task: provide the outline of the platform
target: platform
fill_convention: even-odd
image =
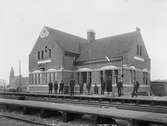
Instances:
[[[136,120],[149,122],[163,124],[167,124],[167,114],[154,113],[150,112],[144,112],[128,110],[123,110],[112,107],[108,108],[93,107],[82,105],[78,105],[61,103],[56,103],[46,102],[36,101],[22,100],[4,99],[0,99],[0,104],[5,104],[21,106],[28,107],[37,108],[41,109],[52,110],[63,111],[72,113],[85,114],[95,115],[105,117],[109,117],[117,119],[132,120]]]

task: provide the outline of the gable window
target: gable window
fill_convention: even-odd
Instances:
[[[140,52],[140,47],[137,43],[137,56],[139,56]]]
[[[40,52],[39,50],[37,56],[38,54],[38,61],[40,58]]]
[[[45,58],[44,57],[44,51],[42,49],[41,54],[41,59]]]
[[[51,49],[49,49],[49,58],[51,58]]]
[[[140,46],[140,56],[142,56],[142,46]]]

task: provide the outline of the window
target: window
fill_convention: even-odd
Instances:
[[[41,54],[41,59],[45,58],[44,57],[44,51],[42,49]]]
[[[147,81],[148,75],[148,73],[147,72],[143,72],[143,84],[147,84],[146,85],[148,84],[148,79]]]
[[[40,52],[39,50],[37,56],[38,54],[38,61],[40,58]]]
[[[140,46],[140,56],[142,56],[142,46]]]
[[[137,43],[137,56],[139,56],[140,47]]]
[[[38,84],[40,84],[40,74],[38,74]]]
[[[141,46],[137,44],[137,56],[142,56],[142,46]]]
[[[51,80],[51,73],[49,73],[49,83]]]
[[[37,84],[37,74],[35,74],[35,84]]]
[[[115,82],[118,83],[118,70],[114,70],[115,78]]]
[[[49,49],[49,58],[51,58],[51,49]]]

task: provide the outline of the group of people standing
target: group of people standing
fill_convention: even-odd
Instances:
[[[57,81],[53,81],[55,82],[53,83],[50,81],[48,85],[49,89],[49,94],[52,94],[53,89],[55,94],[59,93],[60,94],[64,94],[65,89],[64,82],[62,79],[59,85]],[[87,83],[79,83],[79,88],[80,94],[90,94],[91,84],[90,80],[89,82],[88,80]],[[138,90],[140,85],[138,81],[134,81],[133,84],[133,90],[131,95],[132,97],[136,96],[137,98]],[[70,80],[69,86],[68,89],[65,90],[69,90],[71,96],[74,95],[74,89],[76,84],[74,79]],[[118,81],[117,84],[117,92],[119,98],[122,94],[122,91],[123,85],[122,81]],[[106,85],[105,81],[102,78],[101,85],[101,94],[104,95],[105,88],[107,88]],[[96,83],[95,82],[94,89],[94,94],[99,94],[98,91],[98,87]]]
[[[48,85],[49,89],[49,94],[52,94],[53,89],[54,91],[55,95],[56,94],[60,93],[58,94],[64,94],[65,92],[65,87],[64,82],[62,79],[59,85],[57,81],[53,81],[55,82],[53,83],[50,81]],[[70,94],[73,95],[74,95],[74,94],[75,80],[70,80],[70,85],[69,83],[70,89]],[[66,90],[68,90],[67,88]]]
[[[55,94],[60,93],[58,94],[63,94],[64,88],[64,84],[63,79],[58,86],[58,82],[56,81],[55,80],[53,84],[51,81],[50,81],[48,85],[49,89],[49,94],[52,94],[53,89]],[[59,91],[58,89],[59,86]]]

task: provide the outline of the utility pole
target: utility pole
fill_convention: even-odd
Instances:
[[[123,80],[121,80],[123,84],[124,73],[123,72],[123,56],[121,56],[121,78]]]
[[[18,88],[19,86],[19,91],[20,91],[22,87],[21,80],[21,60],[19,60],[19,84]]]

